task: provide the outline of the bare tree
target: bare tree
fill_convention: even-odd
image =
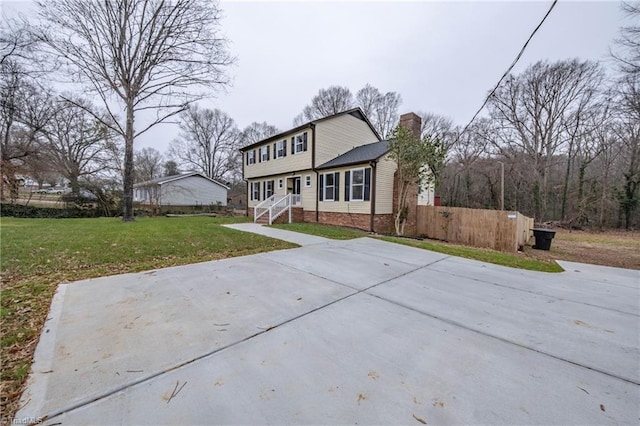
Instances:
[[[217,3],[194,0],[107,0],[99,2],[89,2],[82,0],[49,0],[37,2],[43,21],[34,32],[50,53],[58,57],[71,77],[86,84],[101,99],[109,114],[112,123],[105,123],[124,138],[123,202],[123,221],[133,221],[134,139],[152,127],[183,111],[191,102],[204,97],[205,93],[196,91],[196,87],[216,89],[229,83],[224,71],[232,61],[226,50],[225,40],[219,36],[220,10]],[[140,129],[135,128],[136,114],[146,110],[156,111],[155,118]],[[124,112],[124,123],[118,119],[118,111],[113,107],[115,100]],[[99,119],[100,114],[90,111]]]
[[[628,74],[640,74],[640,2],[622,2],[621,7],[624,13],[632,24],[628,26],[625,26],[620,29],[620,37],[614,41],[618,47],[617,52],[612,52],[612,56],[616,59],[622,72]]]
[[[395,92],[388,92],[384,94],[370,84],[366,84],[365,87],[359,90],[356,95],[356,105],[361,108],[365,115],[369,118],[379,135],[384,139],[389,138],[398,122],[399,118],[398,109],[402,101],[400,95]]]
[[[163,165],[163,176],[172,176],[180,174],[177,163],[176,162],[172,160],[167,160]]]
[[[534,215],[537,220],[543,220],[547,212],[548,182],[548,173],[555,161],[554,157],[564,142],[566,121],[576,116],[575,111],[585,95],[597,85],[601,74],[601,69],[597,63],[586,61],[571,60],[554,63],[539,62],[531,66],[520,75],[507,77],[489,101],[490,115],[498,124],[500,131],[493,143],[502,152],[508,147],[526,154],[533,171],[533,187]]]
[[[621,213],[624,221],[624,225],[628,230],[636,218],[635,214],[640,202],[640,83],[640,73],[630,74],[624,78],[619,94],[619,109],[620,117],[616,130],[621,143],[621,167],[623,179],[622,188],[617,189]]]
[[[102,123],[109,120],[105,118],[98,120],[86,111],[96,109],[87,101],[80,98],[72,98],[73,102],[62,101],[57,103],[54,108],[54,114],[43,130],[43,154],[49,161],[53,169],[69,180],[73,194],[80,194],[80,180],[96,174],[110,167],[110,159],[106,154],[105,145],[110,139],[110,129]]]
[[[320,89],[318,93],[312,99],[310,104],[304,107],[302,114],[305,121],[310,121],[342,112],[350,109],[354,107],[354,99],[352,93],[347,87],[339,86],[331,86],[326,89]]]
[[[231,174],[234,167],[233,156],[240,147],[240,133],[233,119],[225,113],[217,109],[212,110],[192,105],[181,116],[181,132],[179,138],[173,141],[169,150],[171,157],[179,161],[183,166],[197,170],[214,179],[226,179]]]
[[[0,167],[2,171],[2,183],[0,187],[0,198],[5,199],[4,189],[6,184],[10,189],[12,200],[17,197],[17,185],[16,174],[23,171],[28,157],[39,153],[39,139],[42,135],[43,130],[51,118],[54,110],[51,105],[51,93],[47,90],[36,88],[22,71],[21,67],[14,61],[9,60],[0,65]]]
[[[254,122],[249,125],[243,129],[240,135],[241,141],[241,146],[246,146],[262,140],[272,136],[279,132],[278,128],[265,122],[260,123]]]
[[[153,148],[147,147],[136,152],[134,156],[134,162],[136,181],[139,182],[152,180],[161,176],[164,160],[163,155],[157,150]]]
[[[380,98],[382,96],[379,90],[375,87],[368,83],[356,93],[356,103],[361,109],[367,117],[371,119],[374,115]]]
[[[430,136],[439,140],[448,148],[451,148],[455,140],[457,135],[454,131],[453,121],[450,118],[429,112],[419,112],[418,114],[421,118],[421,136],[423,137]]]

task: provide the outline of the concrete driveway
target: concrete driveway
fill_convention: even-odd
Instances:
[[[457,258],[368,238],[347,241],[305,240],[304,247],[243,257],[60,285],[37,349],[35,362],[16,421],[47,419],[44,424],[618,424],[637,424],[640,419],[640,272],[561,262],[567,272],[556,274],[528,272]]]

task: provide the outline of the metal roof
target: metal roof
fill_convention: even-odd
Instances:
[[[183,174],[167,176],[154,179],[134,184],[134,187],[142,186],[146,186],[152,184],[156,184],[161,185],[165,183],[184,178],[194,176],[198,176],[204,178],[225,188],[228,189],[230,188],[226,185],[208,177],[201,173],[197,172],[188,172]]]

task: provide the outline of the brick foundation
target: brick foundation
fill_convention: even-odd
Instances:
[[[319,223],[333,225],[350,227],[370,231],[370,215],[368,214],[345,213],[329,212],[319,212]],[[392,215],[374,215],[374,228],[376,232],[390,232],[393,221]],[[315,214],[313,220],[315,223]]]
[[[320,212],[318,216],[320,224],[324,224],[350,227],[370,231],[370,214],[326,212]],[[390,214],[374,215],[374,228],[376,232],[383,233],[393,232],[394,217]],[[299,207],[292,208],[292,223],[298,223],[305,222],[312,223],[316,223],[316,212],[305,210]],[[288,223],[288,214],[284,213],[275,220],[274,223]],[[248,217],[253,218],[253,208],[248,209]],[[269,219],[262,219],[266,216],[261,216],[260,223],[267,223]]]

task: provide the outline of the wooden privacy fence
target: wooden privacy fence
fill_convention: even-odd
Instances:
[[[515,252],[526,244],[532,235],[530,229],[534,227],[534,220],[515,211],[504,211],[437,206],[417,206],[416,225],[417,235],[429,238],[478,247],[483,247],[501,251]]]

